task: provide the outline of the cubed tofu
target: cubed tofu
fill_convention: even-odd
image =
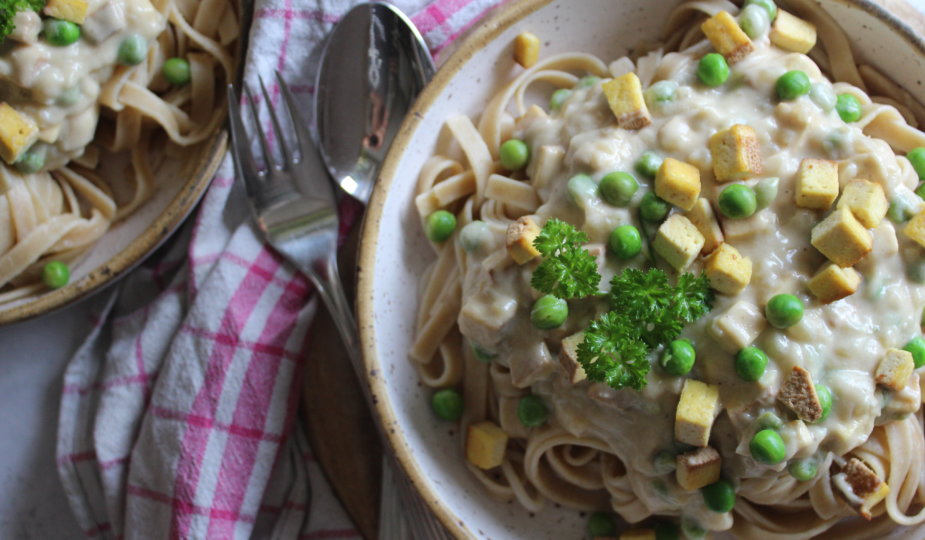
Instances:
[[[705,198],[699,198],[691,209],[684,214],[704,237],[704,244],[700,254],[708,254],[713,251],[723,243],[724,239],[723,231],[719,224],[709,201]]]
[[[882,185],[862,179],[855,179],[848,183],[844,188],[837,204],[837,208],[847,207],[854,215],[856,219],[869,229],[876,228],[885,216],[889,206]]]
[[[712,425],[719,411],[719,387],[691,379],[685,379],[676,412],[675,427],[675,438],[680,442],[699,447],[707,447]]]
[[[865,519],[870,520],[872,516],[870,511],[875,505],[883,500],[890,492],[889,486],[869,467],[862,461],[855,457],[851,457],[840,472],[833,476],[833,485],[840,490],[847,502]]]
[[[843,268],[833,263],[827,263],[807,282],[807,287],[812,294],[823,303],[828,304],[854,294],[857,290],[861,281],[861,275],[851,267]]]
[[[3,102],[0,105],[0,157],[7,163],[12,165],[27,150],[38,140],[39,132],[37,124],[29,117],[20,113],[7,103]]]
[[[788,378],[778,391],[777,400],[789,408],[802,420],[809,423],[813,423],[821,418],[823,412],[810,372],[799,366],[794,366]]]
[[[467,460],[476,467],[487,470],[501,465],[503,461],[508,439],[507,433],[494,423],[486,420],[469,426],[467,431],[465,456]]]
[[[839,195],[838,163],[830,160],[803,158],[797,173],[796,181],[795,202],[799,207],[816,210],[827,210]]]
[[[700,171],[695,166],[673,158],[667,157],[663,161],[656,174],[655,181],[655,192],[658,197],[684,210],[691,210],[699,197],[701,189]]]
[[[716,50],[725,57],[730,64],[739,61],[753,51],[753,44],[732,16],[727,11],[721,11],[701,24],[701,29]]]
[[[679,271],[683,270],[691,264],[701,251],[705,241],[704,237],[689,219],[680,214],[673,214],[659,227],[653,244],[654,250],[674,268]]]
[[[770,41],[778,47],[788,51],[806,54],[814,47],[817,38],[815,25],[797,17],[779,8],[778,12],[769,34]]]
[[[906,225],[903,230],[903,233],[909,238],[913,240],[925,248],[925,210],[923,210],[911,219]]]
[[[639,78],[635,73],[630,72],[603,83],[602,88],[619,127],[630,130],[641,129],[651,123],[651,118],[644,99]]]
[[[643,529],[632,529],[622,532],[618,540],[656,540],[656,534],[654,529],[647,528]]]
[[[750,258],[744,256],[734,247],[726,242],[719,247],[705,261],[704,270],[712,288],[723,294],[730,295],[735,295],[742,291],[749,283],[752,273],[752,262]]]
[[[716,482],[720,477],[722,460],[719,452],[711,447],[704,447],[678,455],[676,459],[676,478],[678,483],[683,489],[692,491]]]
[[[852,266],[865,257],[872,249],[872,235],[853,215],[846,207],[834,211],[825,219],[813,227],[811,234],[811,244],[831,261],[842,267]]]
[[[903,389],[907,384],[911,375],[914,370],[914,362],[912,354],[908,351],[892,348],[888,349],[878,365],[875,375],[875,379],[877,383],[897,391]]]
[[[530,32],[523,32],[516,37],[514,43],[514,60],[524,68],[530,68],[539,60],[540,40],[536,35]]]
[[[507,249],[511,257],[517,264],[522,265],[536,258],[540,253],[533,244],[533,243],[542,230],[531,216],[522,216],[508,226],[506,233],[506,243]]]
[[[750,345],[766,327],[767,323],[766,319],[760,309],[750,302],[740,301],[734,304],[721,315],[715,318],[709,330],[711,335],[721,346],[726,351],[733,354]]]
[[[737,124],[725,130],[720,131],[711,136],[709,143],[714,173],[717,182],[722,183],[748,179],[760,174],[762,170],[762,165],[757,134],[749,125]]]
[[[583,380],[587,377],[582,365],[578,361],[578,347],[584,340],[584,332],[579,332],[562,339],[559,355],[559,360],[566,373],[569,382],[574,384]]]
[[[85,0],[48,0],[44,8],[44,13],[48,16],[69,21],[78,24],[83,24],[86,19],[88,8],[88,2]]]

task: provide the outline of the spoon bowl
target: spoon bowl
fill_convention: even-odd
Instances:
[[[317,77],[314,107],[320,153],[333,179],[347,193],[364,203],[368,202],[380,168],[391,142],[417,96],[434,74],[435,66],[422,37],[408,18],[399,10],[385,3],[372,2],[355,6],[338,22],[327,39]]]

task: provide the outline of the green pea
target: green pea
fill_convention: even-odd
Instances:
[[[16,169],[23,174],[33,174],[39,172],[44,167],[45,161],[45,157],[44,153],[34,149],[30,149],[22,154],[15,164]]]
[[[609,238],[609,247],[616,257],[621,260],[627,260],[632,258],[639,254],[642,248],[641,236],[637,228],[632,225],[623,225],[614,229]]]
[[[663,159],[660,155],[652,151],[645,151],[640,157],[635,164],[636,171],[647,178],[654,179],[662,163]]]
[[[771,205],[777,197],[779,186],[779,178],[775,177],[771,177],[760,180],[756,185],[754,189],[755,191],[757,207],[758,210],[763,209]]]
[[[759,380],[765,372],[768,362],[768,356],[758,347],[751,346],[740,350],[735,359],[735,369],[738,376],[745,381],[753,382]]]
[[[587,525],[589,534],[591,538],[606,537],[615,537],[617,528],[615,519],[611,514],[603,512],[594,512],[589,516]]]
[[[830,84],[826,82],[812,83],[809,93],[810,100],[818,106],[822,111],[827,112],[831,111],[836,107],[837,98]]]
[[[907,153],[906,156],[918,176],[920,180],[925,180],[925,147],[917,147]]]
[[[425,234],[432,242],[441,243],[447,240],[453,233],[456,227],[456,217],[451,213],[445,210],[437,210],[428,216],[425,221]]]
[[[567,192],[571,201],[581,208],[587,207],[589,203],[597,198],[599,189],[597,184],[587,174],[577,174],[569,179],[567,186]]]
[[[725,58],[721,54],[715,53],[708,53],[699,60],[697,74],[700,81],[707,86],[712,87],[716,87],[722,85],[729,78],[730,70]]]
[[[460,393],[456,390],[451,388],[437,390],[432,396],[431,401],[432,409],[439,418],[449,421],[455,421],[459,419],[463,412],[463,399]]]
[[[739,19],[739,25],[749,38],[755,39],[765,34],[769,30],[770,24],[769,14],[763,7],[754,4],[746,5],[741,11]]]
[[[634,176],[625,172],[618,171],[609,173],[602,177],[599,187],[602,198],[611,205],[616,206],[625,206],[629,205],[639,186],[638,182]]]
[[[42,271],[42,279],[44,284],[51,289],[58,289],[67,285],[70,279],[70,272],[67,264],[60,261],[52,261],[45,264]]]
[[[686,516],[682,516],[681,526],[684,533],[687,538],[695,540],[705,538],[708,532],[693,518]]]
[[[529,148],[524,141],[517,139],[509,139],[502,144],[499,150],[499,154],[501,163],[504,168],[511,171],[515,171],[524,167],[529,162]]]
[[[903,346],[903,350],[910,352],[912,354],[914,362],[914,367],[917,369],[925,365],[925,340],[921,337],[915,337]]]
[[[707,507],[714,512],[723,513],[730,511],[734,507],[735,501],[735,490],[731,482],[725,479],[721,479],[716,482],[701,488],[701,493]]]
[[[470,342],[474,358],[475,357],[480,363],[490,364],[498,355],[487,350],[477,343],[473,342]]]
[[[666,474],[675,471],[677,464],[677,460],[676,456],[673,452],[666,450],[658,451],[653,459],[653,468],[655,473],[659,475]]]
[[[765,309],[765,314],[768,321],[771,325],[779,329],[784,329],[799,323],[802,318],[804,310],[803,302],[797,297],[791,294],[778,294],[770,299]]]
[[[820,405],[822,409],[822,413],[820,417],[815,423],[822,423],[830,414],[833,404],[833,395],[829,387],[823,384],[815,384],[815,388]]]
[[[522,397],[518,403],[517,412],[518,418],[522,425],[526,427],[537,427],[544,424],[547,420],[549,413],[548,408],[540,397],[532,394]]]
[[[835,108],[842,120],[847,123],[857,122],[861,116],[861,104],[857,97],[850,94],[844,93],[838,95]]]
[[[78,102],[82,94],[79,86],[73,86],[63,91],[56,99],[56,104],[62,107],[68,107],[72,106]]]
[[[661,221],[666,218],[671,210],[671,205],[661,199],[651,191],[642,196],[642,200],[639,204],[639,214],[644,220],[653,222],[653,223]]]
[[[791,70],[780,76],[776,82],[775,87],[777,94],[780,99],[785,101],[797,99],[799,97],[806,94],[810,91],[811,83],[809,78],[804,71],[797,70]]]
[[[143,62],[147,53],[148,46],[145,38],[137,34],[129,34],[122,42],[119,47],[117,56],[120,63],[129,66],[134,66]]]
[[[776,430],[765,429],[755,433],[749,444],[750,452],[753,458],[759,462],[768,465],[774,465],[784,460],[786,456],[786,448],[783,440]]]
[[[838,160],[849,157],[853,152],[853,134],[850,128],[843,126],[831,131],[826,135],[822,142],[823,149],[830,158]]]
[[[775,413],[771,411],[766,411],[759,416],[757,420],[758,426],[762,429],[770,429],[775,430],[780,429],[783,425],[782,419]]]
[[[753,215],[757,209],[757,197],[755,191],[749,186],[742,184],[731,184],[723,189],[718,198],[718,206],[722,214],[731,219],[742,219],[747,218]]]
[[[596,76],[584,76],[577,82],[576,87],[581,88],[593,86],[600,82],[600,78]]]
[[[777,18],[778,8],[773,0],[746,0],[744,4],[745,6],[756,5],[762,7],[767,13],[769,21],[772,22]]]
[[[925,199],[925,182],[924,182],[918,186],[915,191],[916,195],[918,195],[920,198]]]
[[[48,18],[44,20],[43,29],[43,34],[46,40],[51,44],[57,46],[68,46],[78,41],[81,35],[81,30],[79,26],[72,22],[64,20],[52,18]]]
[[[670,80],[663,80],[652,84],[645,92],[644,96],[647,103],[650,107],[654,107],[664,103],[670,102],[675,100],[677,94],[678,86],[677,82]]]
[[[656,540],[678,540],[680,532],[678,527],[676,524],[666,521],[656,521],[653,526]]]
[[[561,108],[564,103],[570,96],[572,92],[570,89],[558,89],[553,92],[550,98],[550,110],[555,111]]]
[[[913,211],[908,202],[903,197],[896,197],[891,202],[887,212],[887,217],[893,222],[897,224],[902,224],[909,220],[912,216]]]
[[[166,60],[161,71],[167,81],[174,85],[180,86],[188,84],[191,79],[191,70],[189,62],[183,58],[176,57]]]
[[[793,460],[788,467],[788,471],[792,477],[801,482],[809,481],[815,478],[818,472],[818,465],[815,459],[810,458]]]
[[[489,226],[484,222],[480,220],[474,220],[461,228],[458,238],[460,244],[466,252],[472,253],[479,250],[490,241],[492,235]]]
[[[546,330],[556,328],[562,325],[565,321],[568,315],[568,305],[566,301],[551,295],[545,295],[535,301],[531,310],[531,321],[537,328]]]
[[[696,352],[693,346],[688,340],[682,339],[677,339],[670,342],[664,351],[660,359],[660,365],[667,373],[677,376],[684,376],[690,372],[696,360]]]

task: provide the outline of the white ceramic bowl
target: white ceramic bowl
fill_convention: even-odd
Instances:
[[[585,520],[576,511],[559,509],[550,503],[535,516],[513,504],[499,504],[488,496],[464,465],[459,434],[431,413],[428,403],[429,390],[420,384],[407,356],[412,340],[418,300],[417,284],[432,256],[413,205],[414,188],[421,165],[432,154],[439,131],[448,115],[460,112],[476,118],[494,91],[516,73],[510,45],[518,33],[529,30],[542,38],[542,56],[569,51],[589,51],[608,61],[617,58],[642,39],[658,37],[665,15],[677,0],[524,0],[503,7],[465,41],[439,71],[397,136],[367,213],[361,245],[358,304],[362,346],[372,388],[377,398],[377,410],[401,461],[420,493],[447,527],[457,536],[479,538],[521,538],[542,539],[585,538]],[[908,27],[875,3],[862,0],[823,0],[823,4],[848,33],[858,56],[878,67],[921,100],[925,95],[925,45]],[[910,6],[904,4],[905,14],[918,14]]]

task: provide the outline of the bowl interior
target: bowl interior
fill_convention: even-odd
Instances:
[[[437,420],[428,407],[430,391],[420,383],[406,355],[412,343],[418,299],[418,283],[427,265],[433,260],[433,251],[424,236],[413,203],[419,168],[434,150],[437,136],[449,114],[463,113],[476,118],[494,91],[521,69],[512,62],[512,41],[518,33],[529,30],[541,38],[543,56],[570,51],[592,52],[608,62],[622,56],[642,40],[658,38],[665,15],[677,0],[587,0],[582,2],[527,0],[507,6],[457,49],[416,105],[417,116],[406,122],[386,163],[364,225],[358,298],[362,340],[372,386],[379,399],[377,407],[402,462],[426,500],[455,534],[481,538],[584,538],[586,517],[548,503],[543,511],[533,516],[515,504],[499,504],[488,496],[463,463],[462,440],[454,425]],[[914,95],[922,95],[922,67],[925,57],[920,41],[873,4],[856,0],[830,0],[823,3],[852,38],[858,55],[907,88]]]

